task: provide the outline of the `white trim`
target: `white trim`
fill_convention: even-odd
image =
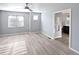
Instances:
[[[18,32],[20,33],[16,33],[6,34],[1,34],[0,37],[11,36],[20,35],[28,33],[28,34],[31,33],[41,33],[39,32]]]
[[[1,34],[0,37],[11,36],[20,35],[25,34],[29,33],[27,34],[32,33],[41,33],[39,32],[18,32],[20,33],[15,33],[5,34]]]
[[[70,23],[69,34],[69,48],[71,48],[71,43],[72,45],[71,41],[72,43],[72,11],[70,7]]]
[[[62,38],[62,36],[56,36],[58,37],[53,37],[56,38]]]
[[[42,32],[42,34],[52,39],[54,39],[54,38],[45,33]]]
[[[7,34],[1,34],[0,37],[10,36],[17,35],[29,33],[30,32],[19,32],[21,33],[17,33]]]
[[[71,43],[72,37],[71,39],[72,34],[71,36],[72,31],[71,26],[72,28],[72,21],[71,17],[72,19],[71,15],[71,8],[67,8],[68,11],[69,9],[70,11],[70,24],[69,35],[69,48],[71,48]],[[55,20],[55,14],[60,12],[64,12],[62,11],[66,10],[65,8],[64,10],[54,12],[54,20]],[[54,24],[54,26],[55,26],[55,25]],[[55,35],[55,34],[54,33],[54,35]],[[55,40],[55,37],[54,38]],[[55,21],[54,21],[54,22],[55,22]]]
[[[79,54],[79,51],[76,50],[72,48],[70,48],[71,50]]]

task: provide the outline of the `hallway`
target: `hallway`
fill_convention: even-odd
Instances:
[[[57,38],[56,40],[60,42],[66,46],[69,47],[69,35],[64,33],[61,35],[63,35],[62,38]]]

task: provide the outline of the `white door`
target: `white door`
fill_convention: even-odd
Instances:
[[[62,37],[62,29],[61,31],[62,27],[62,19],[61,14],[57,14],[59,13],[55,14],[55,38],[59,38]]]

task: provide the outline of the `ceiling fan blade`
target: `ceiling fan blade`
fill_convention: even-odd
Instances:
[[[27,6],[25,6],[25,9],[29,9],[29,7]]]
[[[32,11],[29,7],[28,4],[30,3],[24,3],[26,4],[25,9],[29,9],[27,10]]]
[[[30,8],[28,9],[31,11],[32,11]]]

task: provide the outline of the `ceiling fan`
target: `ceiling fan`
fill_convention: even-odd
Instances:
[[[29,9],[27,10],[32,11],[29,6],[29,3],[25,3],[25,8],[23,9]]]

